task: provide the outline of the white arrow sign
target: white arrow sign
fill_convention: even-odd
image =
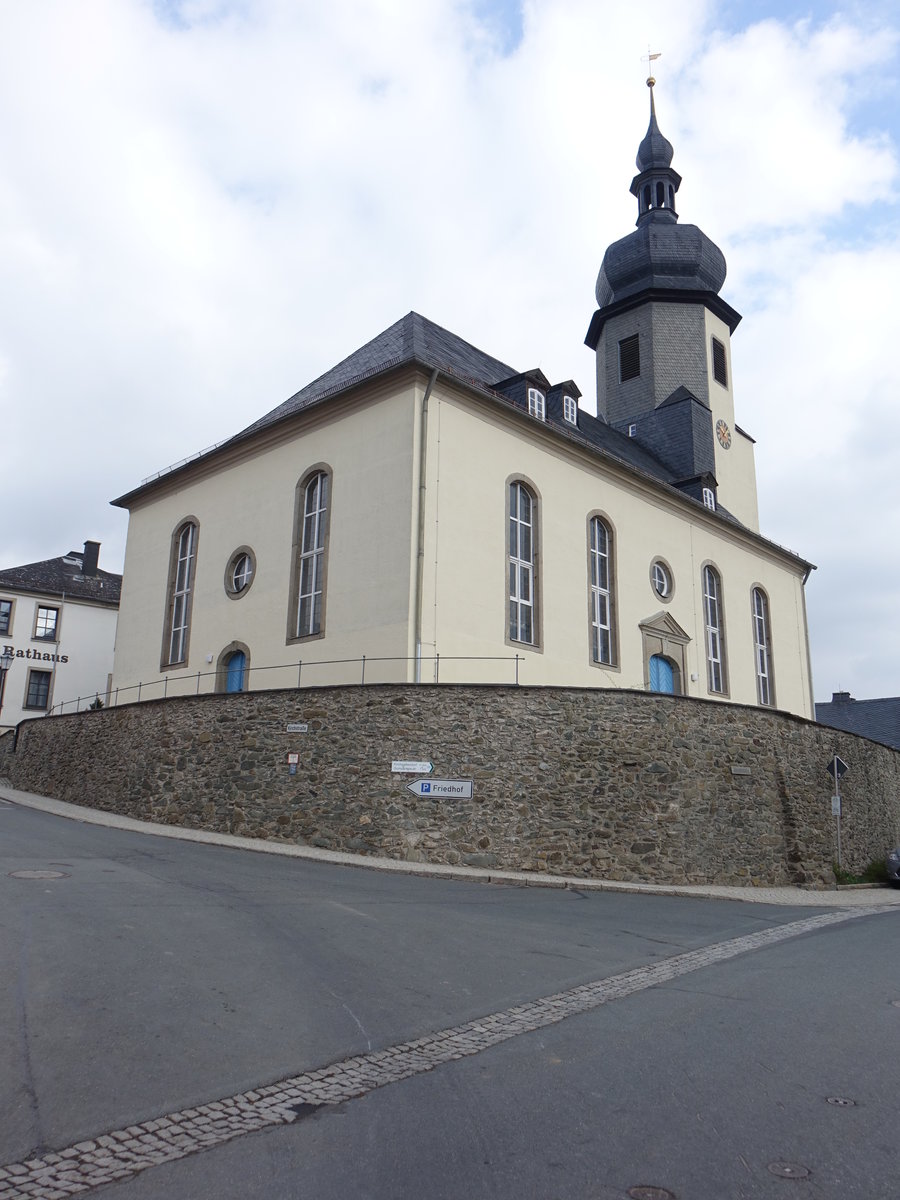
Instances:
[[[425,774],[429,774],[434,770],[433,763],[429,761],[396,760],[391,763],[391,773]]]
[[[418,780],[405,786],[416,795],[422,797],[449,798],[473,798],[473,780]]]

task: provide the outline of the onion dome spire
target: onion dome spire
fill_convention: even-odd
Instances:
[[[650,119],[647,132],[638,149],[636,164],[639,174],[633,179],[630,190],[639,201],[638,226],[650,221],[678,221],[674,198],[681,182],[681,176],[670,167],[675,152],[672,145],[659,130],[655,108],[654,94],[655,78],[651,75],[647,80],[647,85],[650,90]]]
[[[647,81],[650,92],[650,120],[647,132],[639,147],[636,162],[639,172],[632,181],[630,189],[638,201],[637,229],[608,247],[597,279],[596,298],[601,309],[637,296],[650,289],[676,292],[687,291],[719,293],[726,276],[725,258],[719,248],[696,226],[680,224],[675,207],[675,195],[680,187],[681,177],[671,166],[673,146],[660,132],[655,111],[654,92],[655,79],[651,76]]]
[[[654,94],[655,79],[651,75],[647,81],[647,85],[650,90],[651,112],[650,121],[647,132],[639,147],[636,159],[636,165],[639,172],[643,172],[654,167],[666,168],[670,167],[674,153],[673,146],[662,134],[659,128],[655,111]]]

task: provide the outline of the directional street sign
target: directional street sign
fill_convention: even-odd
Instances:
[[[396,760],[391,763],[391,773],[423,774],[430,774],[434,769],[432,761]]]
[[[828,772],[832,777],[838,780],[842,778],[849,768],[847,763],[835,754],[828,767]]]
[[[473,798],[473,780],[418,780],[413,783],[407,784],[407,789],[421,797],[448,798]]]

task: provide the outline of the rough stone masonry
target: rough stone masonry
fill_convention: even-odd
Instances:
[[[368,685],[270,691],[178,698],[24,722],[0,741],[5,750],[0,770],[16,787],[138,818],[400,859],[654,882],[825,886],[832,882],[837,840],[827,765],[836,752],[851,766],[843,781],[842,849],[844,866],[856,871],[900,841],[900,754],[886,747],[787,714],[697,699],[612,690],[453,685]],[[471,797],[416,795],[406,786],[421,776],[391,771],[396,760],[433,762],[433,779],[473,781]],[[299,756],[292,775],[287,755]]]

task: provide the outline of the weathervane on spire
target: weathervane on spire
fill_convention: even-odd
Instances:
[[[661,57],[661,52],[651,52],[648,44],[648,53],[646,56],[642,56],[642,61],[647,61],[649,70],[652,72],[652,63],[660,57]],[[651,73],[646,80],[647,86],[652,89],[654,87],[656,80],[652,73]]]

